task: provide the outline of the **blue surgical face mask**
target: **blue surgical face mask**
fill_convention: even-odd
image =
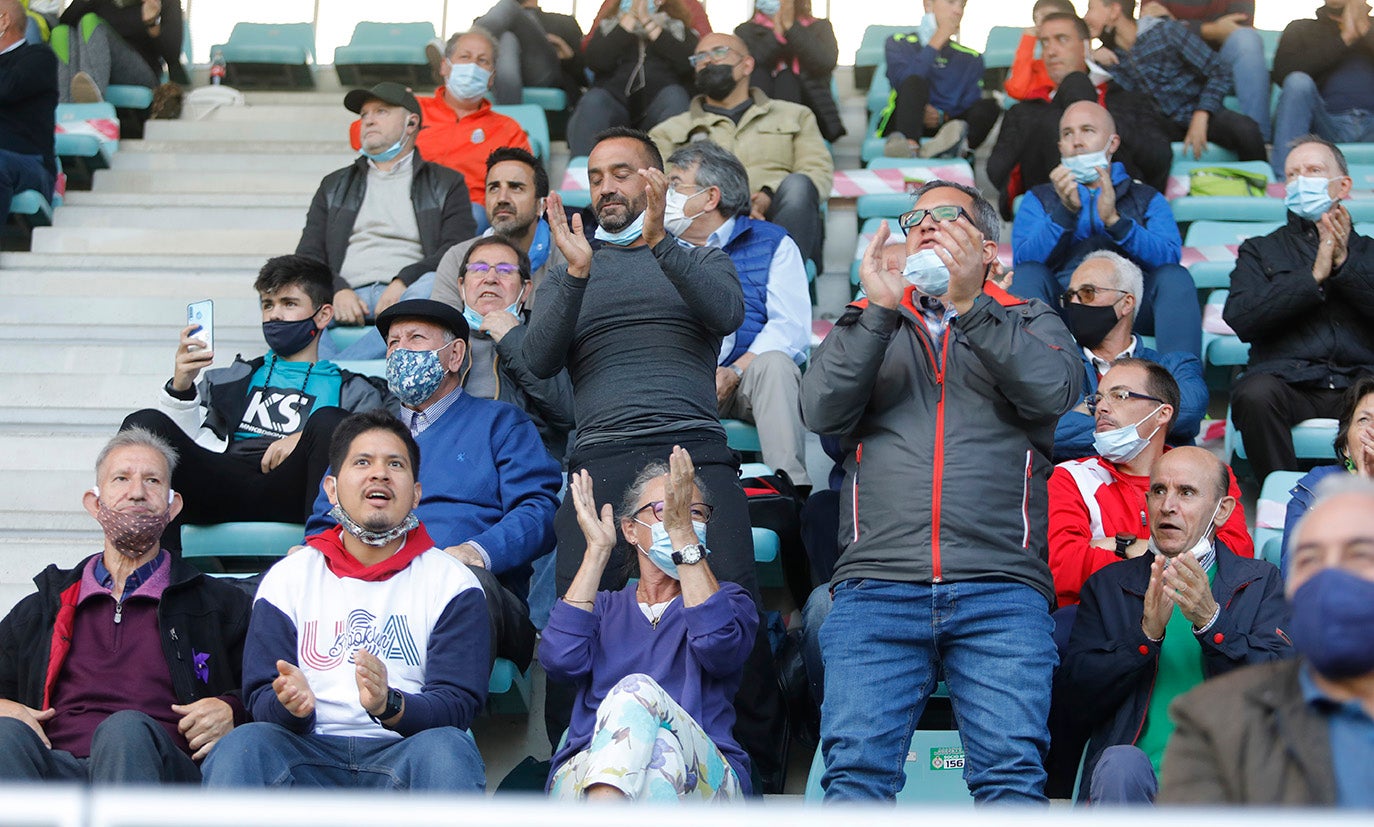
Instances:
[[[599,225],[593,236],[600,241],[624,247],[631,245],[642,236],[644,215],[642,211],[636,218],[619,231],[612,232]]]
[[[446,81],[446,88],[456,98],[462,100],[472,100],[480,97],[486,92],[491,76],[491,72],[474,63],[451,64],[451,69]]]
[[[680,579],[676,564],[672,561],[672,555],[675,549],[664,524],[660,522],[650,525],[652,543],[648,549],[640,548],[639,550],[664,573],[676,580]],[[699,542],[705,547],[707,524],[694,520],[692,524]]]
[[[935,16],[932,12],[926,12],[923,16],[917,30],[917,34],[922,44],[928,44],[938,29],[938,25]]]
[[[1067,156],[1062,158],[1062,163],[1074,176],[1078,183],[1087,184],[1097,181],[1100,176],[1098,167],[1110,168],[1110,161],[1105,149],[1097,151],[1085,153],[1075,156]]]
[[[1141,453],[1148,444],[1158,427],[1147,436],[1141,437],[1138,433],[1138,426],[1160,410],[1162,405],[1157,407],[1136,423],[1105,431],[1095,433],[1093,439],[1094,448],[1100,456],[1116,464],[1129,462]]]
[[[376,163],[384,163],[393,160],[401,153],[405,139],[404,132],[401,137],[395,143],[385,150],[375,153],[371,153],[364,149],[360,149],[360,154],[372,161]]]
[[[468,305],[464,305],[463,315],[473,333],[477,332],[483,323],[484,315]],[[521,293],[514,303],[510,304],[506,309],[507,312],[519,318],[520,308],[520,296],[523,296],[523,287]]]
[[[1287,209],[1302,218],[1315,222],[1332,207],[1333,201],[1328,192],[1331,179],[1299,176],[1295,180],[1286,185],[1284,202]]]
[[[950,275],[948,268],[939,257],[934,248],[925,248],[907,257],[903,273],[904,277],[922,293],[929,296],[936,297],[944,295],[948,290]]]
[[[765,15],[771,17],[777,14],[780,8],[780,0],[755,0],[755,7],[756,11]]]
[[[454,343],[450,342],[435,350],[412,350],[398,349],[389,354],[386,361],[386,375],[389,388],[402,404],[413,408],[429,399],[441,384],[446,373],[437,354]]]

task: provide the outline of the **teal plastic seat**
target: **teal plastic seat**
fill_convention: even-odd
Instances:
[[[1335,460],[1334,441],[1338,430],[1337,419],[1314,418],[1302,421],[1292,428],[1291,432],[1296,456],[1300,459],[1319,460]],[[1226,457],[1247,458],[1241,433],[1236,429],[1228,406],[1224,444]]]
[[[227,64],[226,83],[237,88],[313,88],[315,84],[312,67],[316,61],[315,34],[312,23],[259,23],[242,22],[235,24],[227,43],[211,48],[221,50]]]
[[[1282,32],[1278,30],[1271,30],[1257,29],[1256,32],[1260,37],[1263,44],[1265,62],[1267,69],[1272,70],[1275,56],[1278,44],[1281,38]]]
[[[1183,244],[1188,247],[1224,246],[1237,245],[1250,238],[1269,234],[1283,225],[1283,218],[1271,221],[1246,222],[1236,221],[1195,221],[1189,227]]]
[[[1190,150],[1185,153],[1183,142],[1172,142],[1171,147],[1174,160],[1196,160],[1214,163],[1221,162],[1233,163],[1238,161],[1238,157],[1235,152],[1210,142],[1206,146],[1201,158],[1194,159]]]
[[[866,102],[867,112],[871,114],[879,113],[886,108],[893,90],[886,74],[885,63],[880,63],[876,69],[873,79],[866,96]]]
[[[543,108],[534,104],[525,103],[513,105],[494,105],[491,110],[515,119],[527,134],[533,154],[547,165],[550,151],[550,138],[548,122]]]
[[[974,800],[963,778],[965,754],[959,733],[955,730],[915,730],[903,767],[906,777],[904,787],[895,795],[898,805],[941,805],[949,807],[973,807]],[[824,798],[820,779],[824,771],[822,752],[818,747],[813,759],[804,794],[804,800],[817,803]]]
[[[1293,488],[1303,476],[1303,471],[1273,471],[1265,478],[1260,492],[1258,510],[1271,513],[1281,520],[1286,515],[1286,508]],[[1281,568],[1282,554],[1282,538],[1285,526],[1281,521],[1279,525],[1260,525],[1257,521],[1254,537],[1256,557],[1267,561]]]
[[[328,336],[339,349],[347,348],[356,342],[373,327],[369,324],[362,325],[336,325],[328,329]]]
[[[854,77],[856,89],[864,89],[868,87],[877,74],[876,70],[885,60],[885,42],[894,35],[915,31],[917,27],[914,23],[907,25],[870,25],[865,28],[860,45],[856,51],[854,62]]]
[[[563,89],[547,87],[523,87],[522,92],[522,104],[537,106],[546,112],[562,112],[567,109],[567,95]]]
[[[386,359],[371,359],[369,360],[331,360],[340,368],[357,374],[384,379],[386,378]]]
[[[557,188],[565,205],[572,208],[578,209],[590,206],[590,190],[583,185],[576,187],[569,187],[565,186]],[[567,170],[581,170],[583,180],[585,180],[588,161],[587,156],[575,156],[568,161]]]
[[[1023,31],[1021,27],[1001,26],[995,26],[990,29],[983,54],[984,69],[1009,69],[1012,65]]]
[[[54,135],[56,155],[72,159],[82,159],[89,169],[107,168],[113,154],[118,151],[118,140],[87,132],[59,132]],[[100,103],[79,104],[73,103],[59,103],[55,113],[56,126],[68,128],[92,120],[108,120],[117,123],[118,118],[114,104],[107,101]]]
[[[1231,273],[1234,269],[1234,260],[1228,261],[1200,261],[1189,265],[1188,269],[1193,278],[1196,288],[1200,291],[1205,291],[1229,287]]]
[[[47,226],[51,224],[54,210],[53,206],[47,197],[35,190],[24,190],[13,195],[8,206],[8,215],[20,217],[29,227],[37,226]]]
[[[1354,222],[1369,222],[1374,221],[1374,196],[1367,195],[1358,195],[1342,202]]]
[[[751,530],[756,564],[772,563],[778,559],[779,549],[779,538],[776,532],[766,528],[752,527]]]
[[[213,568],[207,558],[227,559],[246,558],[281,558],[292,547],[300,544],[304,536],[304,525],[296,523],[268,522],[228,522],[212,525],[186,525],[181,528],[182,558],[206,570]]]
[[[507,659],[498,657],[494,660],[489,679],[487,707],[487,711],[492,714],[510,714],[514,715],[527,714],[530,708],[531,684],[528,672],[521,672],[514,663]]]
[[[1202,353],[1204,365],[1229,367],[1234,366],[1243,366],[1247,364],[1250,345],[1234,335],[1224,335],[1202,330]],[[1212,291],[1207,300],[1208,304],[1223,308],[1230,290],[1220,289]]]
[[[907,174],[911,180],[923,182],[931,176],[921,171],[934,167],[956,168],[969,179],[973,181],[973,170],[966,160],[958,158],[923,159],[919,158],[884,158],[876,158],[868,165],[868,169],[900,169],[909,171]],[[861,224],[872,218],[894,218],[912,209],[913,197],[911,193],[898,193],[863,194],[856,198],[856,213]],[[889,224],[895,227],[895,221]]]
[[[1374,142],[1358,142],[1356,143],[1341,143],[1337,145],[1341,150],[1346,159],[1348,164],[1365,164],[1374,163]]]
[[[334,54],[335,69],[341,84],[353,86],[373,85],[385,81],[394,81],[417,87],[430,81],[430,71],[424,46],[436,37],[435,30],[431,22],[385,23],[363,21],[356,25],[349,43],[336,48]]]
[[[1176,221],[1181,224],[1205,220],[1220,221],[1268,222],[1281,222],[1285,219],[1286,209],[1281,199],[1268,197],[1226,196],[1184,196],[1171,200],[1170,205]]]
[[[153,99],[153,89],[137,85],[112,84],[107,86],[103,93],[104,101],[118,108],[143,110],[150,107]]]
[[[727,443],[729,447],[739,452],[757,454],[761,451],[757,430],[755,426],[741,420],[733,419],[722,419],[721,421],[726,433]]]

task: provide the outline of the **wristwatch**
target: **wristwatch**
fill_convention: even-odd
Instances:
[[[675,564],[682,565],[691,565],[699,562],[709,554],[709,550],[699,543],[693,543],[673,552],[672,559]]]
[[[382,712],[378,715],[373,715],[369,712],[369,717],[375,722],[379,724],[394,717],[402,711],[404,699],[402,693],[397,688],[389,687],[386,698],[386,703]]]
[[[1127,551],[1138,539],[1136,535],[1126,532],[1115,534],[1115,554],[1122,559],[1127,559]]]

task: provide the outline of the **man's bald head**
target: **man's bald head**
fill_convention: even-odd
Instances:
[[[1109,133],[1116,133],[1116,126],[1114,118],[1106,108],[1095,102],[1085,100],[1076,102],[1067,106],[1061,119],[1061,124],[1069,120],[1088,120],[1099,125],[1103,129]]]
[[[750,54],[746,45],[742,40],[733,34],[720,32],[714,32],[701,38],[698,42],[697,51],[707,51],[718,46],[724,45],[742,57],[746,57]]]
[[[1120,140],[1116,133],[1116,125],[1114,119],[1107,109],[1092,101],[1078,101],[1066,107],[1059,124],[1059,148],[1061,157],[1066,158],[1105,150],[1108,157],[1114,155],[1119,146]]]
[[[27,15],[20,0],[0,0],[0,13],[5,19],[5,28],[0,31],[0,40],[9,40],[11,35],[23,38],[27,27]]]

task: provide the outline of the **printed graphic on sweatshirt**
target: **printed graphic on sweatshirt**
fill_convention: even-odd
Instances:
[[[389,615],[383,620],[363,609],[349,611],[346,621],[335,621],[326,626],[319,620],[308,620],[302,625],[300,639],[300,662],[316,670],[329,670],[347,663],[352,665],[357,649],[365,649],[384,661],[397,661],[410,666],[418,666],[421,662],[419,649],[411,632],[408,615]]]
[[[240,432],[276,438],[292,435],[301,429],[312,410],[317,397],[300,389],[265,387],[255,387],[250,391],[244,415],[239,427]]]

